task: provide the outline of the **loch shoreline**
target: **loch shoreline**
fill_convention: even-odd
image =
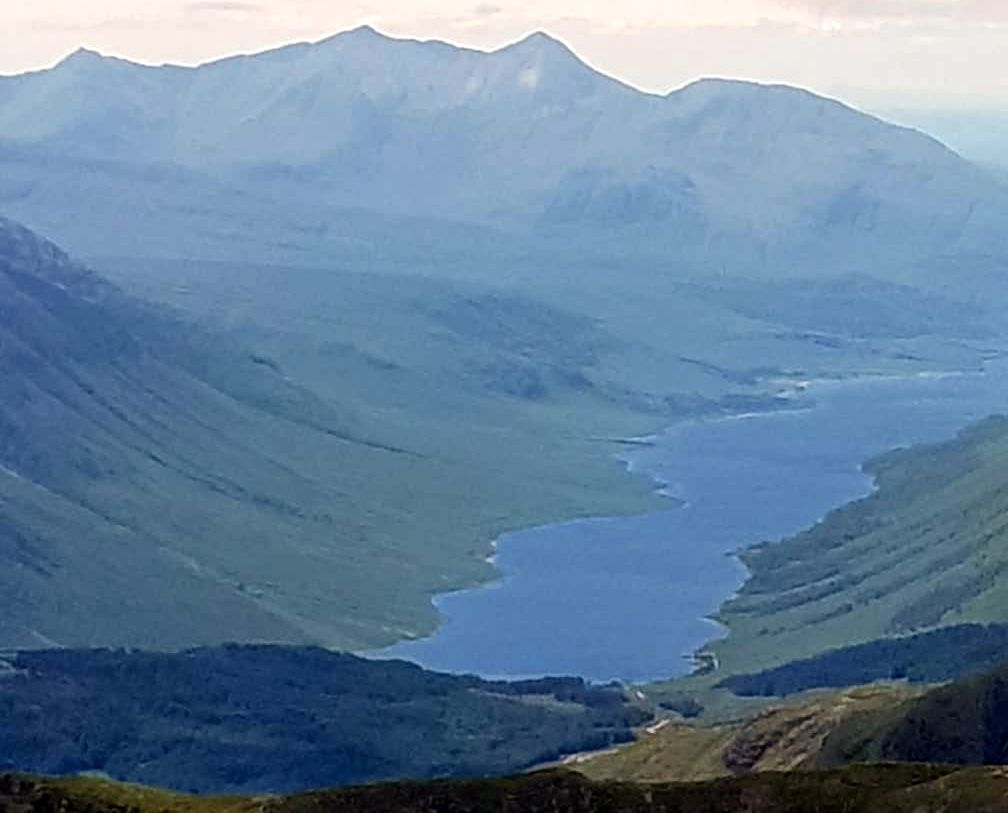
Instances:
[[[503,534],[493,549],[501,578],[484,586],[440,595],[435,602],[445,622],[432,637],[397,644],[372,656],[409,658],[436,670],[515,678],[567,673],[598,680],[650,681],[688,674],[696,656],[725,633],[716,620],[717,609],[738,591],[750,575],[737,554],[747,546],[796,534],[842,505],[870,494],[875,481],[861,469],[864,461],[897,446],[946,438],[972,420],[997,410],[1006,375],[985,373],[928,372],[907,376],[862,376],[858,378],[780,381],[779,409],[686,419],[657,434],[626,439],[619,456],[631,472],[649,475],[670,509],[642,516],[583,519]]]

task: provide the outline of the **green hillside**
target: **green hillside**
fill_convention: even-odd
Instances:
[[[742,720],[718,725],[696,725],[681,721],[652,726],[631,744],[577,760],[576,769],[594,780],[628,780],[646,782],[692,781],[744,774],[829,768],[859,763],[917,763],[1002,766],[1008,764],[1008,665],[985,673],[929,689],[890,682],[832,692],[817,692],[781,701]]]
[[[1008,603],[1008,480],[1004,463],[1008,456],[1008,419],[992,418],[965,430],[953,441],[892,452],[873,461],[865,467],[877,479],[877,492],[829,514],[821,523],[786,541],[755,546],[741,554],[752,574],[738,596],[724,605],[718,617],[728,628],[728,638],[711,645],[722,675],[807,658],[829,649],[955,624],[1005,622]]]
[[[895,706],[852,716],[828,736],[817,761],[822,766],[860,761],[914,762],[927,761],[951,764],[1008,764],[1008,666],[985,674],[938,688],[920,697]]]
[[[0,254],[4,301],[4,446],[0,447],[8,558],[21,569],[1,577],[11,607],[0,622],[0,643],[9,647],[119,645],[171,648],[238,640],[317,643],[355,650],[429,633],[438,622],[430,596],[492,578],[488,543],[506,530],[578,517],[648,511],[662,506],[645,480],[628,476],[616,458],[622,438],[647,433],[686,416],[771,407],[781,380],[798,377],[975,366],[995,322],[972,321],[946,300],[858,279],[842,286],[808,280],[765,290],[737,278],[689,282],[631,267],[617,281],[606,268],[508,256],[486,266],[457,257],[438,268],[438,277],[378,257],[368,271],[181,261],[107,261],[103,267],[131,293],[159,303],[146,305],[78,266],[42,239],[6,224]],[[823,313],[857,312],[865,318],[838,320],[829,336],[807,332]],[[881,297],[901,298],[904,309],[863,308]]]
[[[653,427],[654,415],[636,414],[584,384],[582,374],[606,336],[580,320],[544,306],[528,315],[508,301],[484,306],[505,322],[478,345],[468,370],[477,394],[382,356],[381,348],[354,346],[352,326],[332,330],[319,354],[300,353],[306,360],[336,359],[314,379],[318,392],[301,387],[263,348],[247,351],[239,338],[132,299],[31,233],[0,220],[0,496],[3,506],[2,546],[0,646],[121,645],[168,648],[241,639],[318,643],[346,648],[375,646],[430,631],[436,623],[430,595],[493,576],[486,559],[491,539],[507,529],[577,516],[647,510],[658,505],[647,482],[626,475],[612,440]],[[477,304],[469,325],[443,328],[453,346],[462,347],[469,333],[489,330]],[[535,351],[508,346],[516,333]],[[298,338],[284,359],[296,367]],[[381,407],[368,393],[381,392]]]

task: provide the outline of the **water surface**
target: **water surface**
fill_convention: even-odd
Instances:
[[[732,553],[749,544],[793,534],[817,521],[831,509],[869,492],[873,484],[860,468],[865,459],[895,447],[947,438],[972,420],[1008,410],[1008,371],[998,362],[984,374],[815,382],[792,400],[793,409],[772,413],[680,423],[628,456],[628,465],[651,476],[682,504],[671,504],[668,511],[637,517],[582,520],[509,533],[498,541],[497,562],[503,577],[490,585],[440,596],[436,602],[445,622],[431,638],[398,644],[380,654],[406,658],[433,669],[503,678],[572,673],[596,680],[646,681],[669,677],[689,671],[691,654],[720,631],[707,617],[739,588],[747,573]]]

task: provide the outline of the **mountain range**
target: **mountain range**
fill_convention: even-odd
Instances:
[[[541,32],[490,54],[433,42],[392,39],[366,27],[321,40],[190,68],[144,66],[80,50],[49,70],[0,79],[0,207],[83,256],[137,254],[142,236],[149,255],[212,253],[227,259],[248,257],[235,243],[248,238],[261,245],[260,224],[268,222],[274,259],[320,262],[357,243],[409,239],[416,230],[475,245],[482,254],[499,250],[500,241],[569,246],[590,238],[593,251],[666,257],[671,264],[721,263],[750,273],[795,273],[814,260],[817,273],[873,270],[966,251],[1003,256],[1006,187],[928,136],[880,121],[832,100],[794,88],[705,79],[664,96],[643,93],[592,70],[562,43]],[[637,235],[634,247],[614,243],[613,230]],[[129,203],[127,212],[109,208],[108,198]],[[127,229],[109,229],[115,216]]]

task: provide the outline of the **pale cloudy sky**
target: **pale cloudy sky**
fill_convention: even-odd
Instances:
[[[904,107],[1008,109],[1008,0],[127,0],[125,0],[0,0],[0,74],[47,66],[80,45],[147,63],[173,62],[191,64],[231,53],[253,51],[296,40],[312,40],[367,22],[392,35],[442,39],[479,48],[498,47],[534,29],[544,29],[564,40],[595,67],[645,89],[664,91],[706,74],[799,84],[868,107]]]

